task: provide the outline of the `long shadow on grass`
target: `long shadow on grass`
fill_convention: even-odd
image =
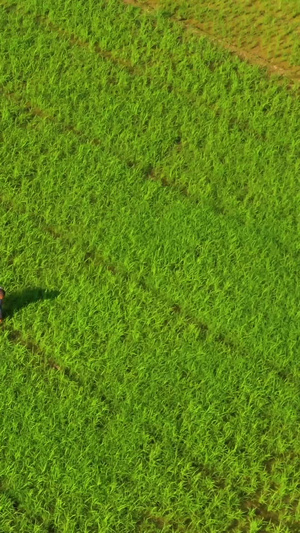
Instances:
[[[59,295],[59,291],[55,290],[49,290],[38,287],[34,287],[32,288],[27,288],[21,291],[15,291],[10,294],[7,290],[3,306],[3,312],[4,318],[9,318],[13,317],[15,313],[23,308],[27,307],[29,304],[38,302],[49,299],[52,300]]]

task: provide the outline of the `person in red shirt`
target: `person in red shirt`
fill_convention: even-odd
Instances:
[[[2,308],[3,300],[5,296],[5,291],[1,286],[0,288],[0,323],[4,322],[3,321],[3,312]]]

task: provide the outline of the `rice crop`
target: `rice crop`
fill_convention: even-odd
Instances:
[[[300,388],[299,339],[299,199],[300,147],[298,86],[286,78],[277,81],[256,64],[252,65],[203,37],[191,33],[161,9],[149,11],[116,0],[1,2],[0,11],[0,153],[1,285],[8,291],[4,302],[5,322],[1,325],[0,448],[0,532],[40,533],[273,532],[300,532],[299,487]]]

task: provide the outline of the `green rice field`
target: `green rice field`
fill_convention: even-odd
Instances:
[[[186,25],[188,31],[197,30],[220,43],[224,47],[232,50],[243,58],[249,59],[254,63],[269,67],[274,73],[284,73],[285,77],[300,81],[300,0],[200,0],[149,0],[138,0],[138,4],[147,9],[153,9],[162,8],[166,16],[172,16],[176,21]],[[129,4],[136,0],[123,0]]]
[[[300,183],[300,83],[244,60],[204,36],[191,33],[162,6],[151,10],[117,0],[25,0],[0,2],[0,285],[5,288],[4,321],[0,326],[1,363],[0,368],[0,533],[300,533]]]

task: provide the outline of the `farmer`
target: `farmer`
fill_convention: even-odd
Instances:
[[[3,313],[2,308],[3,300],[5,296],[5,291],[1,286],[0,288],[0,323],[4,322],[3,321]]]

